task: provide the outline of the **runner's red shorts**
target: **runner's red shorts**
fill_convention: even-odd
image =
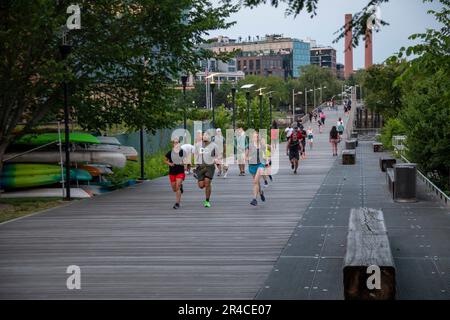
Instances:
[[[176,182],[177,179],[181,179],[183,180],[185,179],[185,175],[184,173],[180,173],[180,174],[173,175],[169,175],[170,182]]]

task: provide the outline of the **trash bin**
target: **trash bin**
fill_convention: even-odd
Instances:
[[[393,165],[394,169],[394,177],[395,182],[394,195],[394,201],[399,202],[416,202],[416,187],[417,173],[416,164],[412,163],[405,164],[397,164]]]

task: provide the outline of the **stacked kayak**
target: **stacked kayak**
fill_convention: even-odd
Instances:
[[[26,134],[19,139],[5,152],[3,170],[0,174],[0,188],[7,189],[33,188],[54,185],[59,185],[65,176],[65,171],[61,172],[60,160],[65,164],[65,151],[59,149],[59,138],[63,144],[65,140],[64,134],[60,135],[56,132]],[[109,182],[107,177],[113,174],[113,168],[121,168],[125,167],[127,160],[137,161],[138,155],[134,147],[124,146],[114,137],[95,136],[85,132],[73,132],[68,136],[71,148],[70,155],[70,179],[81,187],[97,186],[102,191],[107,188]]]
[[[61,167],[57,165],[37,164],[6,164],[0,176],[0,188],[8,189],[21,188],[27,188],[55,184],[62,182],[62,176]],[[81,169],[71,169],[70,176],[71,180],[86,181],[90,181],[92,178],[88,171]]]

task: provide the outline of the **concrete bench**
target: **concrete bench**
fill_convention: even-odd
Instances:
[[[345,146],[346,150],[352,150],[356,149],[357,145],[357,141],[356,139],[352,139],[350,140],[346,140],[345,142]]]
[[[382,152],[383,150],[383,144],[378,142],[374,142],[373,145],[373,151],[376,152]]]
[[[392,157],[388,156],[384,156],[386,157],[380,157],[379,162],[381,171],[384,172],[386,172],[386,169],[389,168],[393,168],[393,166],[396,162],[396,159]]]
[[[402,163],[400,164],[396,164],[393,166],[394,174],[394,180],[395,186],[393,189],[393,197],[394,201],[399,202],[417,202],[416,195],[417,173],[416,164],[412,163]]]
[[[395,299],[396,293],[396,273],[394,261],[391,251],[387,232],[382,211],[368,208],[359,208],[357,209],[351,209],[347,239],[346,253],[344,259],[343,275],[344,297],[347,300],[391,300]]]
[[[342,164],[345,165],[354,165],[356,162],[356,151],[354,150],[343,150],[342,153]]]

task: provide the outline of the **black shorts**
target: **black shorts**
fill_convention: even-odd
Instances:
[[[298,160],[300,159],[300,155],[299,150],[290,150],[289,153],[289,160],[293,160],[294,159]]]

